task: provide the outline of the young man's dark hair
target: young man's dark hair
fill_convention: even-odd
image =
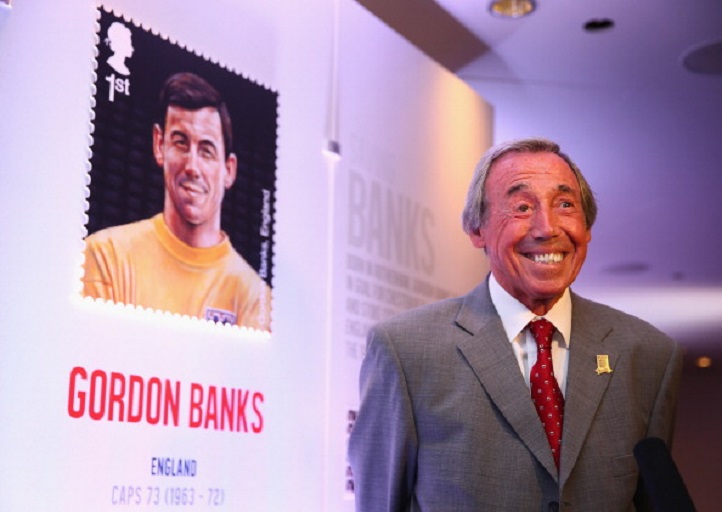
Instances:
[[[182,72],[170,76],[165,82],[159,94],[158,105],[155,122],[160,128],[164,129],[168,107],[172,105],[188,110],[196,110],[206,107],[216,108],[220,116],[226,159],[232,152],[232,146],[233,142],[231,118],[227,106],[218,90],[205,80],[197,75],[187,72]]]

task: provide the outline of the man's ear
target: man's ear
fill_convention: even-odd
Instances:
[[[482,233],[482,231],[477,229],[476,231],[469,234],[469,237],[471,241],[473,246],[478,249],[482,249],[485,248],[485,239]]]
[[[224,179],[224,183],[225,189],[229,189],[233,184],[235,182],[237,174],[237,158],[235,154],[231,153],[227,158],[225,163],[226,173]]]
[[[152,135],[153,143],[153,154],[156,162],[158,166],[162,168],[164,163],[163,153],[162,149],[163,141],[163,131],[157,123],[153,125]]]

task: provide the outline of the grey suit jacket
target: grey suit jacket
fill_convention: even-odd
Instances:
[[[667,336],[640,319],[572,294],[573,311],[560,468],[558,473],[540,421],[531,402],[528,388],[484,282],[465,297],[446,300],[410,311],[374,327],[368,335],[367,351],[361,370],[361,403],[349,443],[349,457],[355,481],[357,512],[412,511],[436,512],[489,511],[629,511],[645,509],[638,492],[638,472],[632,449],[639,440],[653,436],[671,442],[682,357],[680,347]],[[597,374],[597,355],[607,355],[613,372]]]

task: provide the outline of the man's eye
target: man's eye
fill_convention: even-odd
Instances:
[[[562,201],[559,205],[563,208],[571,208],[575,205],[572,202],[568,201]]]
[[[525,213],[529,211],[531,208],[530,206],[526,204],[522,204],[517,207],[517,211],[521,213]]]
[[[204,146],[201,146],[199,151],[200,153],[204,158],[213,159],[215,158],[215,153],[212,147],[207,146],[203,145]]]

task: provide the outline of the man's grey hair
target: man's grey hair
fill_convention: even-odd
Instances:
[[[482,157],[475,169],[467,194],[466,202],[462,215],[462,227],[467,234],[477,233],[486,221],[488,203],[485,194],[485,183],[493,163],[499,158],[510,152],[529,153],[541,153],[546,152],[556,154],[568,164],[575,176],[580,186],[581,199],[587,227],[589,230],[596,220],[597,212],[597,205],[591,188],[578,167],[565,153],[561,152],[560,147],[556,142],[540,137],[508,141],[491,147]]]

